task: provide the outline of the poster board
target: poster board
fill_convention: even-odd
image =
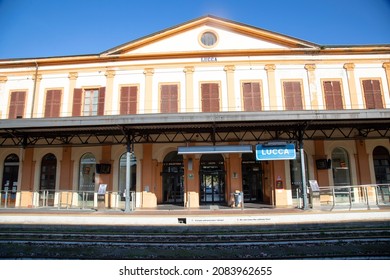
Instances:
[[[315,192],[319,192],[320,191],[319,186],[317,180],[309,180],[309,182],[311,190]]]

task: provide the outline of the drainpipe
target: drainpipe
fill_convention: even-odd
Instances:
[[[35,69],[34,82],[33,93],[32,100],[31,113],[30,118],[33,118],[33,113],[35,102],[36,89],[38,74],[38,64],[35,60]]]

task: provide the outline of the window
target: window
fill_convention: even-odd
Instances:
[[[41,167],[40,186],[40,190],[54,190],[55,188],[56,178],[56,174],[57,160],[54,154],[49,153],[45,155],[42,159]]]
[[[25,91],[13,91],[15,92],[11,92],[11,95],[9,109],[9,118],[12,119],[20,118],[24,116],[25,105],[26,93]]]
[[[137,103],[138,87],[136,86],[123,86],[122,88],[121,86],[120,105],[120,114],[136,114],[137,112]]]
[[[335,148],[332,152],[332,165],[333,175],[334,185],[337,186],[346,186],[351,185],[350,167],[349,158],[348,154],[346,150],[342,148]]]
[[[93,154],[89,153],[87,153],[82,156],[80,160],[79,177],[79,191],[87,191],[94,192],[95,188],[95,180],[96,164],[96,160]]]
[[[84,89],[75,89],[73,99],[73,109],[72,116],[89,116],[104,115],[105,86],[100,88],[88,89],[82,90]]]
[[[324,81],[323,84],[325,98],[326,108],[328,110],[335,110],[342,109],[344,108],[343,103],[340,81]]]
[[[172,84],[170,85],[161,85],[160,89],[161,93],[161,97],[160,110],[161,113],[177,113],[178,111],[178,85],[176,84]]]
[[[303,110],[302,94],[301,89],[301,82],[297,81],[284,81],[283,84],[284,95],[285,103],[285,109],[288,110]]]
[[[62,91],[60,90],[47,90],[46,94],[45,107],[45,111],[44,116],[45,118],[52,117],[59,117],[60,115],[60,111],[61,101]]]
[[[260,83],[258,82],[244,82],[242,83],[243,93],[243,99],[244,111],[261,111],[261,100]]]
[[[214,47],[216,44],[218,39],[216,34],[214,32],[210,31],[205,31],[207,32],[202,33],[200,37],[200,42],[203,47],[208,48]]]
[[[201,96],[202,112],[219,112],[220,108],[219,89],[219,84],[217,83],[204,83],[202,84],[201,85]]]
[[[381,89],[380,82],[379,80],[363,80],[362,83],[363,83],[363,87],[364,95],[366,106],[367,109],[383,109],[383,105]]]

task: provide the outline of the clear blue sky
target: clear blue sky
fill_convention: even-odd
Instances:
[[[351,45],[390,44],[390,0],[137,0],[0,0],[0,59],[17,58],[28,58],[96,54],[133,40],[209,14],[298,38],[321,45]]]

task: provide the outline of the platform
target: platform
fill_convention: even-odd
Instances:
[[[198,226],[205,225],[264,225],[318,223],[323,223],[379,221],[390,221],[390,207],[386,206],[368,210],[361,208],[350,209],[345,207],[329,210],[328,208],[324,208],[317,210],[310,209],[306,210],[295,208],[248,208],[242,209],[238,208],[218,207],[203,207],[190,210],[172,205],[163,205],[156,208],[146,209],[141,209],[130,212],[125,212],[121,210],[73,209],[44,208],[24,209],[9,208],[5,209],[0,209],[0,224],[41,224],[64,225],[94,225],[139,226],[144,225],[167,226],[194,225]]]

